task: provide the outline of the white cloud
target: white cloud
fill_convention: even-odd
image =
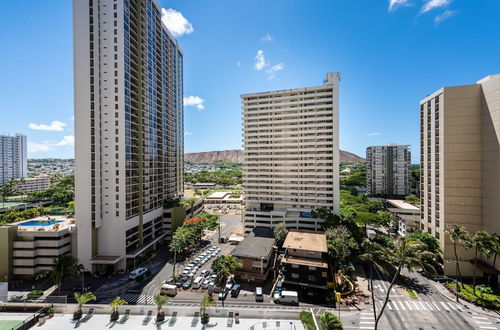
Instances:
[[[193,33],[194,29],[191,23],[179,12],[173,9],[168,9],[162,8],[162,21],[174,37],[178,37],[183,35]]]
[[[278,63],[278,64],[271,66],[267,71],[266,69],[267,76],[268,74],[268,79],[270,79],[271,80],[275,78],[277,72],[285,68],[283,63]]]
[[[375,136],[382,135],[382,133],[380,132],[370,132],[372,133],[367,133],[366,136]]]
[[[188,96],[183,99],[184,106],[195,106],[198,110],[202,110],[205,109],[204,104],[204,99],[203,99],[198,96]]]
[[[393,11],[394,10],[398,7],[404,5],[406,5],[408,2],[408,0],[389,0],[389,11]]]
[[[64,138],[60,141],[55,144],[55,146],[59,146],[74,145],[74,136],[72,135],[68,136],[64,136]]]
[[[257,54],[255,58],[256,63],[255,61],[254,68],[256,70],[261,70],[265,68],[267,64],[265,59],[263,50],[258,50]]]
[[[188,131],[185,131],[184,134],[185,136],[189,136],[192,135],[192,132]]]
[[[28,142],[28,152],[44,152],[53,150],[58,147],[67,146],[74,146],[74,138],[73,134],[68,136],[64,136],[63,139],[57,142],[49,141],[43,141],[43,143]]]
[[[40,143],[29,142],[29,141],[27,142],[28,152],[32,153],[35,152],[42,152],[49,151],[51,150],[49,145],[45,143],[40,144]]]
[[[438,24],[447,19],[456,15],[456,11],[446,10],[439,15],[434,18],[434,23],[437,24]]]
[[[239,61],[237,61],[236,64],[236,66],[241,67],[242,63]]]
[[[268,33],[263,37],[261,39],[262,41],[266,41],[269,42],[275,39],[274,38],[274,37]]]
[[[50,125],[43,124],[39,124],[31,123],[27,126],[30,128],[36,130],[55,131],[63,131],[66,124],[62,122],[58,121],[52,121]]]
[[[453,0],[427,0],[427,1],[424,5],[421,10],[421,13],[425,13],[436,8],[437,8],[449,5]]]

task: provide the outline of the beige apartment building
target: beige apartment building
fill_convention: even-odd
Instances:
[[[74,36],[75,126],[75,182],[76,214],[78,230],[78,259],[89,272],[111,272],[133,268],[138,260],[161,244],[167,235],[164,229],[164,202],[183,196],[183,53],[163,23],[161,8],[156,0],[136,0],[124,1],[102,0],[73,0]]]
[[[421,228],[439,239],[445,255],[445,259],[454,259],[452,242],[446,232],[449,227],[455,224],[463,226],[473,233],[479,230],[500,233],[500,74],[486,77],[471,85],[444,87],[423,99],[420,103],[421,151]],[[468,260],[474,257],[472,250],[467,253],[461,250],[461,256],[464,260],[462,274],[471,275],[473,266]],[[445,274],[456,275],[453,263],[445,263]]]
[[[328,73],[323,85],[318,86],[241,95],[243,112],[244,160],[243,186],[245,193],[245,209],[243,213],[246,233],[258,226],[273,227],[284,220],[288,228],[315,230],[321,229],[320,219],[312,218],[311,211],[318,208],[327,208],[338,214],[339,206],[339,89],[340,73]]]
[[[51,185],[50,177],[48,176],[39,176],[35,177],[27,178],[21,180],[17,180],[16,183],[16,189],[23,193],[39,192],[47,190]]]

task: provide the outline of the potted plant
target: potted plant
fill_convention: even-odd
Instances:
[[[157,311],[156,322],[160,322],[164,321],[165,317],[165,314],[163,310],[162,309],[164,304],[168,301],[168,297],[160,294],[156,295],[155,294],[154,300],[155,298],[155,303],[157,307]]]
[[[55,310],[54,307],[50,306],[52,307],[47,308],[47,314],[49,318],[52,318],[54,315]]]
[[[38,315],[38,323],[40,327],[42,325],[45,324],[46,320],[46,314],[44,313],[42,313]]]
[[[83,293],[77,292],[73,294],[78,305],[77,310],[74,312],[73,317],[74,320],[77,320],[81,318],[83,313],[82,314],[82,309],[83,305],[90,301],[95,300],[96,300],[96,297],[90,292],[85,292]]]
[[[126,301],[120,297],[117,297],[110,303],[112,311],[111,309],[111,312],[110,321],[113,322],[118,320],[119,316],[118,306],[125,305],[127,304],[127,301]]]
[[[216,302],[214,301],[212,297],[207,294],[205,294],[200,303],[200,309],[201,323],[206,325],[209,321],[209,316],[207,312],[206,313],[207,308],[212,306],[216,307]]]

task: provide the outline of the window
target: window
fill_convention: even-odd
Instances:
[[[312,275],[308,275],[308,280],[311,281],[316,281],[316,276]]]
[[[292,268],[297,269],[299,268],[299,265],[296,264],[292,264]]]
[[[316,270],[316,267],[312,266],[309,266],[308,269],[312,271]]]
[[[299,278],[299,274],[295,273],[291,273],[291,277],[294,279],[298,279]]]

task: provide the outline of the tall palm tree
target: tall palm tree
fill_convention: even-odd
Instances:
[[[74,292],[74,297],[77,303],[77,311],[74,312],[73,317],[75,319],[79,319],[82,315],[82,306],[90,301],[96,300],[96,299],[95,295],[90,292],[86,292],[82,293],[78,292]]]
[[[375,320],[377,317],[375,299],[374,293],[373,282],[373,271],[376,270],[386,274],[391,270],[394,270],[394,266],[390,262],[387,257],[391,255],[387,248],[377,243],[367,240],[362,243],[362,248],[366,252],[360,255],[360,259],[366,261],[370,263],[369,282],[370,289],[371,293],[371,297],[373,309]]]
[[[61,285],[62,281],[65,277],[69,277],[75,279],[81,279],[80,272],[79,273],[80,268],[78,264],[77,259],[68,254],[64,254],[66,255],[61,255],[54,259],[55,264],[51,270],[47,270],[41,271],[35,274],[35,279],[47,278],[47,279],[52,281],[58,288],[59,292],[61,289]]]
[[[434,254],[425,250],[425,245],[419,241],[410,239],[407,237],[403,237],[397,239],[393,250],[387,250],[387,259],[396,269],[386,294],[385,299],[379,314],[375,322],[375,330],[377,329],[381,316],[382,316],[388,302],[391,290],[400,274],[403,267],[411,272],[417,268],[421,268],[426,271],[434,274],[435,270],[432,265],[425,263],[425,261],[430,259]]]
[[[479,256],[483,256],[489,259],[493,253],[494,246],[490,236],[487,232],[483,231],[477,231],[475,235],[472,238],[473,245],[475,250],[474,260],[473,277],[473,291],[476,296],[476,277],[477,263]]]
[[[464,227],[455,224],[449,228],[448,233],[453,244],[455,258],[456,278],[457,276],[461,284],[456,287],[458,292],[460,292],[460,286],[464,290],[463,278],[460,269],[460,264],[459,266],[460,261],[457,250],[457,245],[462,246],[466,251],[472,247],[472,242],[470,234]],[[458,294],[457,297],[458,300]]]
[[[163,321],[165,317],[165,314],[162,309],[163,309],[163,307],[168,300],[168,297],[164,295],[159,294],[154,296],[154,300],[157,307],[157,321]]]
[[[496,265],[497,257],[500,252],[500,235],[496,233],[489,234],[492,241],[493,255],[494,255],[493,259],[493,263],[492,265],[495,270],[496,270]],[[488,276],[488,283],[491,287],[491,272]]]
[[[234,256],[220,256],[215,258],[211,266],[212,269],[216,275],[216,280],[218,284],[225,283],[228,278],[235,273],[236,269],[241,268],[242,264],[238,263]]]

